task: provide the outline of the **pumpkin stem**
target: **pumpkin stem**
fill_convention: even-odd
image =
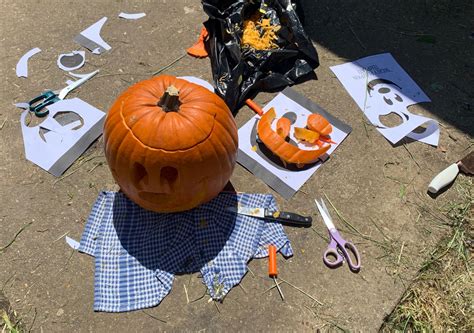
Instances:
[[[172,85],[167,88],[165,92],[157,104],[159,106],[166,112],[177,112],[181,103],[179,100],[179,90],[175,87]]]

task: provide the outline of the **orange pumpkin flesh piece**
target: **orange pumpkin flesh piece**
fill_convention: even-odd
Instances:
[[[332,131],[332,126],[324,117],[319,114],[312,114],[308,116],[307,121],[307,127],[311,130],[319,133],[324,136],[328,136]]]
[[[296,139],[308,142],[309,143],[314,144],[319,140],[320,136],[321,135],[317,132],[303,128],[295,127],[294,130],[294,135]]]
[[[278,119],[276,127],[277,131],[277,133],[281,138],[286,139],[288,136],[290,132],[291,125],[291,121],[287,118],[285,117],[281,117],[283,118]]]
[[[257,129],[259,138],[265,145],[270,150],[276,155],[285,163],[293,163],[300,166],[316,162],[320,156],[327,152],[331,146],[329,144],[316,150],[303,150],[287,142],[274,131],[272,130],[271,125],[276,116],[274,108],[272,108],[264,114],[259,121]]]
[[[128,88],[115,102],[107,115],[104,127],[105,155],[113,176],[125,195],[143,208],[158,212],[177,212],[191,209],[214,198],[227,184],[235,166],[238,146],[237,127],[230,111],[223,100],[215,94],[200,86],[171,76],[164,75],[140,82]]]

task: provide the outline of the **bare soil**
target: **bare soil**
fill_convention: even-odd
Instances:
[[[318,328],[376,331],[396,304],[433,248],[448,230],[440,220],[439,207],[456,198],[457,193],[449,189],[434,198],[426,194],[427,184],[436,173],[465,155],[472,144],[473,127],[473,75],[472,4],[468,1],[405,1],[388,4],[376,1],[301,1],[306,27],[319,52],[321,65],[317,70],[318,79],[298,85],[295,89],[353,127],[353,132],[330,159],[290,201],[275,195],[281,208],[312,215],[315,221],[313,230],[286,229],[295,251],[294,257],[279,264],[280,276],[322,302],[322,306],[289,285],[281,285],[287,300],[282,303],[276,290],[262,294],[273,282],[266,277],[267,261],[257,260],[250,262],[250,272],[217,308],[207,297],[187,305],[183,285],[187,285],[190,299],[201,297],[205,289],[197,275],[176,277],[172,291],[159,306],[143,311],[119,314],[95,313],[93,309],[94,259],[72,251],[64,242],[64,234],[79,240],[92,204],[100,190],[117,189],[103,157],[103,143],[100,138],[59,180],[25,159],[18,110],[11,104],[25,101],[44,89],[62,87],[67,77],[56,65],[57,55],[79,49],[72,40],[79,32],[105,15],[109,18],[101,33],[113,50],[98,56],[86,52],[87,62],[81,72],[100,69],[100,74],[72,94],[106,112],[120,92],[176,59],[196,40],[205,17],[199,1],[106,1],[96,2],[44,0],[2,1],[1,5],[0,74],[2,78],[0,121],[0,248],[12,243],[0,253],[0,286],[28,329],[36,332],[163,331],[314,331]],[[438,149],[415,141],[393,146],[368,124],[359,109],[330,70],[330,66],[380,52],[391,52],[433,101],[413,106],[409,111],[434,118],[441,123],[441,137]],[[312,201],[325,193],[338,210],[359,232],[343,234],[357,243],[364,264],[359,274],[352,274],[346,266],[332,271],[322,264],[321,256],[326,247],[325,228]],[[200,60],[186,57],[165,72],[175,75],[191,75],[212,81],[209,59]],[[238,165],[231,180],[238,192],[272,192],[265,184]],[[43,49],[29,64],[29,78],[16,78],[14,65],[25,52],[34,47]],[[146,18],[128,22],[116,16],[121,12],[147,12]],[[252,116],[252,110],[243,107],[235,118],[239,127]],[[260,93],[255,100],[264,105],[275,94]],[[336,218],[336,223],[345,231],[344,223]]]

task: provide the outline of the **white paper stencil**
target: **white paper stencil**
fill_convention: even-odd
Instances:
[[[432,145],[437,146],[439,139],[439,127],[437,122],[430,118],[413,114],[408,111],[408,106],[422,102],[431,102],[428,97],[395,60],[390,53],[386,53],[367,57],[348,63],[331,67],[331,69],[369,120],[386,139],[395,144],[406,137]],[[398,115],[401,124],[391,127],[382,124],[381,118],[392,113]],[[422,126],[426,129],[420,133],[412,131]]]
[[[29,112],[27,109],[21,115],[21,125],[24,143],[26,158],[57,177],[61,175],[102,133],[105,117],[105,113],[78,98],[62,100],[48,106],[49,113],[43,122],[36,126],[30,128],[26,123],[26,118]],[[72,112],[73,120],[62,124],[58,121],[62,116]]]
[[[317,163],[300,169],[293,165],[284,166],[277,157],[267,150],[263,144],[256,141],[257,131],[257,124],[260,116],[256,115],[240,128],[238,132],[239,140],[239,149],[238,162],[246,168],[285,198],[289,199],[312,175],[322,165],[322,161]],[[333,126],[333,131],[331,134],[331,139],[338,144],[333,144],[326,154],[321,156],[321,160],[326,160],[329,155],[338,147],[351,131],[351,128],[334,117],[308,99],[300,95],[290,88],[286,88],[282,93],[280,93],[262,109],[266,112],[273,106],[276,113],[276,117],[279,118],[288,113],[294,113],[296,119],[291,128],[289,138],[301,149],[310,150],[317,149],[317,147],[312,147],[299,142],[294,136],[294,127],[306,127],[307,117],[313,113],[318,113],[324,116]],[[272,125],[274,130],[276,126],[275,120]]]

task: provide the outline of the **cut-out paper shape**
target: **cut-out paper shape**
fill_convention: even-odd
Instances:
[[[26,158],[58,178],[102,133],[105,117],[105,113],[78,98],[62,100],[48,106],[49,113],[43,122],[36,126],[30,128],[26,123],[26,118],[29,112],[27,109],[21,115],[21,125],[24,143]]]
[[[80,79],[91,75],[93,73],[91,72],[92,73],[79,74],[71,72],[68,72],[68,74],[72,76]],[[75,80],[69,80],[69,78],[66,82],[67,85],[69,85],[75,82],[73,81]]]
[[[292,122],[289,137],[290,143],[306,150],[318,149],[316,147],[297,140],[294,135],[294,127],[305,128],[308,116],[314,113],[320,114],[332,124],[333,130],[330,136],[334,143],[325,155],[321,156],[319,162],[299,168],[294,165],[284,165],[276,155],[266,148],[264,144],[257,141],[257,126],[260,116],[256,115],[240,128],[238,132],[239,142],[239,149],[237,161],[243,166],[263,181],[286,199],[291,198],[333,152],[352,131],[351,127],[336,118],[307,98],[299,94],[291,88],[286,88],[273,99],[263,108],[264,113],[274,106],[277,118],[284,116]],[[276,130],[276,120],[272,125],[273,130]]]
[[[72,238],[71,238],[67,236],[65,238],[66,243],[73,249],[76,250],[78,250],[80,246],[80,243]]]
[[[61,54],[59,55],[57,60],[57,64],[59,68],[65,71],[72,71],[80,68],[84,65],[85,61],[85,51],[73,51],[73,52],[65,54]]]
[[[141,18],[147,15],[145,14],[147,13],[126,13],[122,12],[118,15],[121,19],[122,18],[130,20],[136,20]]]
[[[103,18],[84,30],[78,35],[73,40],[91,51],[95,54],[100,54],[106,51],[111,49],[111,46],[104,41],[100,35],[100,31],[107,20],[107,17],[103,17]]]
[[[331,69],[369,120],[386,139],[395,144],[406,137],[435,146],[438,145],[440,132],[438,124],[435,120],[410,113],[407,108],[411,105],[423,102],[431,102],[429,98],[396,61],[391,54],[386,53],[367,57],[348,63],[331,67]],[[383,117],[393,113],[400,117],[401,123],[394,126],[387,126],[381,122]],[[425,128],[420,133],[419,128]]]
[[[37,48],[33,48],[23,55],[19,60],[16,66],[16,73],[17,77],[28,77],[28,62],[29,58],[30,58],[41,51],[41,49]]]
[[[214,92],[215,91],[213,86],[208,82],[200,78],[199,78],[192,76],[180,76],[182,77],[178,77],[178,78],[186,80],[192,83],[198,84],[198,85],[202,86],[212,92]]]

